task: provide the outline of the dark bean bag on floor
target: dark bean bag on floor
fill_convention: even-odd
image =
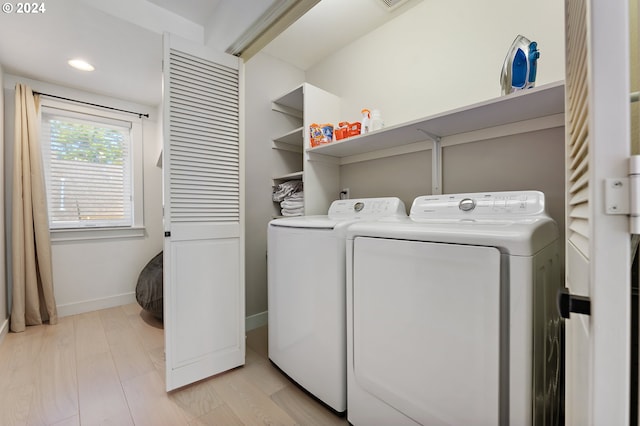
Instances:
[[[150,260],[141,272],[138,278],[136,289],[136,299],[140,306],[155,317],[161,320],[163,319],[163,252],[161,252]]]

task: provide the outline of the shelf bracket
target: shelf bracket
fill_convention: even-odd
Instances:
[[[442,194],[442,152],[441,137],[419,128],[418,130],[426,135],[433,142],[432,157],[432,194],[437,195]]]

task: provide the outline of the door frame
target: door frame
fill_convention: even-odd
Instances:
[[[590,297],[592,314],[588,317],[572,314],[567,325],[567,424],[580,424],[579,417],[591,424],[625,425],[629,423],[630,391],[630,237],[628,216],[605,214],[605,184],[607,178],[625,177],[628,173],[630,151],[629,12],[627,1],[586,0],[588,69],[587,74],[589,113],[589,145],[588,149],[589,187],[588,192],[589,202],[589,254],[585,256],[567,241],[567,285],[572,286],[577,282],[583,283],[590,294],[577,294]],[[572,355],[572,332],[582,329],[586,331],[587,343],[582,350],[587,351],[585,371],[589,374],[585,382],[589,406],[572,406],[573,387],[569,379],[580,373]],[[567,218],[567,236],[571,221]],[[573,112],[566,110],[567,116]]]

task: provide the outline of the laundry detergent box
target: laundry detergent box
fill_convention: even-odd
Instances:
[[[321,145],[329,143],[333,141],[333,125],[328,123],[320,125],[315,123],[310,125],[310,145],[312,148]]]
[[[334,131],[335,139],[340,140],[345,139],[349,137],[360,135],[361,122],[355,122],[351,123],[344,121],[345,122],[340,122],[338,127]]]

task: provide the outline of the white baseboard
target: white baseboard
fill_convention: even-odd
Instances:
[[[63,317],[90,312],[98,310],[120,306],[136,302],[135,293],[131,292],[106,298],[96,299],[57,306],[58,316]],[[260,313],[249,316],[245,318],[245,330],[248,331],[268,324],[268,312],[266,311]],[[6,333],[8,326],[8,319],[0,331]],[[4,336],[0,333],[0,339]]]
[[[6,320],[5,318],[0,327],[0,343],[1,345],[3,341],[5,336],[7,335],[9,328],[9,319],[7,318]]]
[[[245,322],[245,331],[249,331],[268,324],[268,311],[263,312],[246,317]]]
[[[135,292],[131,292],[99,299],[90,300],[61,305],[57,305],[58,316],[63,317],[90,312],[98,310],[120,306],[136,302]]]

